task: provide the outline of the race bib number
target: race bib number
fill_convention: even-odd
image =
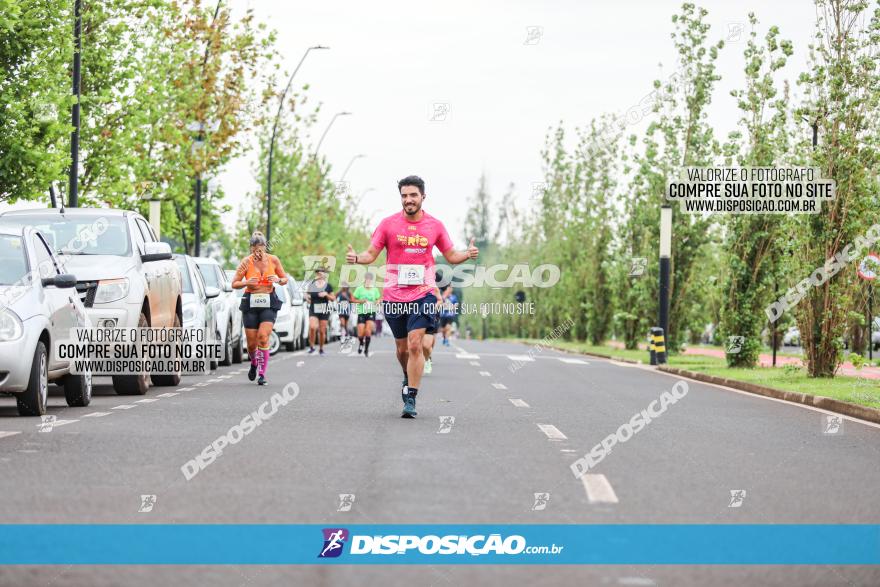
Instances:
[[[270,308],[270,295],[267,293],[259,293],[257,294],[250,294],[250,308]]]
[[[400,264],[398,267],[398,285],[422,285],[424,282],[424,266],[418,265]]]

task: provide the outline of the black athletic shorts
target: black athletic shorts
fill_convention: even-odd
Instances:
[[[239,308],[242,313],[243,325],[245,329],[258,329],[260,324],[264,322],[275,322],[278,310],[282,307],[282,302],[273,291],[270,295],[270,308],[250,308],[250,294],[246,292],[242,297]]]
[[[454,317],[450,316],[441,316],[440,319],[440,326],[443,327],[450,325],[454,321]]]
[[[384,317],[396,339],[407,338],[409,331],[424,328],[426,334],[435,334],[438,326],[438,311],[436,305],[437,299],[434,294],[428,294],[423,297],[411,302],[400,302],[382,301]]]
[[[374,321],[375,323],[376,318],[376,314],[374,311],[373,313],[359,314],[357,324],[364,324],[368,321]]]
[[[330,314],[328,313],[323,313],[319,314],[315,313],[310,313],[310,317],[315,317],[320,321],[328,321],[329,319]]]

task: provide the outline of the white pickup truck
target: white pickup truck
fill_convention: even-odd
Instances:
[[[68,272],[76,275],[76,287],[93,327],[182,327],[181,275],[173,259],[170,245],[159,241],[149,223],[137,212],[111,209],[69,208],[65,209],[39,209],[8,211],[0,215],[0,223],[26,225],[37,229],[45,237]],[[162,386],[177,386],[180,381],[180,374],[149,375],[145,373],[132,375],[113,375],[114,390],[121,395],[144,395],[151,384]]]

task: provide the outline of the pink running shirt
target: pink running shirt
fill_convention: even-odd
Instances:
[[[386,270],[383,296],[384,300],[396,302],[411,302],[433,292],[435,284],[433,249],[435,245],[443,254],[453,248],[453,243],[442,223],[437,219],[423,211],[422,219],[417,222],[409,222],[402,211],[382,220],[372,235],[371,244],[379,251],[386,249]],[[420,265],[424,267],[424,285],[398,285],[398,268],[400,264]]]

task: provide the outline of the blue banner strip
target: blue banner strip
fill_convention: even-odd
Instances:
[[[56,565],[65,564],[540,564],[589,564],[816,565],[880,565],[880,525],[529,525],[331,525],[170,524],[26,524],[0,526],[0,564]]]

